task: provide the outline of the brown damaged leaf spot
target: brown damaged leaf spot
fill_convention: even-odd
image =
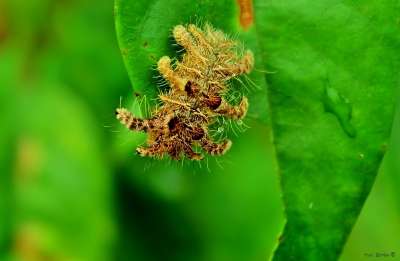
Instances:
[[[243,29],[248,29],[253,23],[254,18],[253,7],[253,1],[251,0],[237,0],[240,10],[240,14],[239,18],[240,20],[240,24]]]

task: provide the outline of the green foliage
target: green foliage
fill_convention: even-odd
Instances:
[[[104,39],[104,29],[96,33],[91,29],[91,38],[86,37],[89,33],[76,30],[85,28],[87,22],[83,18],[88,14],[83,7],[71,2],[67,8],[60,2],[36,0],[28,3],[12,0],[4,5],[6,18],[0,17],[0,25],[5,31],[5,38],[0,40],[0,90],[2,119],[3,123],[0,133],[0,168],[1,172],[0,181],[0,260],[13,260],[110,260],[116,233],[113,221],[110,165],[102,151],[103,127],[98,128],[99,123],[91,113],[97,109],[93,104],[90,108],[81,91],[86,87],[97,100],[101,92],[105,89],[100,80],[113,72],[114,80],[118,83],[118,74],[122,76],[121,82],[125,81],[122,65],[118,63],[119,53],[114,44],[114,53],[111,47],[115,37],[113,33],[112,18],[108,19],[109,39],[102,42],[95,39]],[[83,56],[90,46],[96,45],[107,50],[106,54],[94,51],[92,56],[103,62],[91,61]],[[112,5],[100,5],[89,13],[93,15],[112,9]],[[75,24],[67,23],[61,24],[57,23],[64,14],[69,19],[75,18]],[[78,63],[80,71],[74,75],[68,72]],[[114,107],[103,98],[102,108]],[[109,60],[113,61],[111,70],[105,66]],[[83,80],[96,78],[96,82]],[[71,42],[67,43],[63,40],[72,38]],[[84,39],[78,42],[73,39]],[[78,61],[86,61],[84,65]]]
[[[340,1],[330,0],[314,2],[303,1],[256,1],[257,29],[261,36],[265,66],[276,73],[266,78],[269,84],[271,107],[276,148],[279,165],[284,203],[286,207],[287,223],[274,258],[276,260],[336,260],[369,193],[387,146],[392,122],[398,82],[399,54],[399,31],[397,27],[399,6],[397,1]],[[331,84],[326,95],[326,77]]]
[[[256,23],[249,31],[244,31],[239,24],[237,6],[231,1],[204,1],[200,2],[155,0],[146,2],[116,0],[116,26],[122,53],[135,91],[142,95],[155,96],[159,88],[152,79],[154,73],[151,69],[162,54],[175,56],[174,49],[170,47],[170,28],[179,23],[207,21],[229,33],[237,34],[247,46],[256,52],[257,67],[276,72],[265,77],[269,85],[271,114],[284,201],[286,207],[287,223],[274,257],[275,260],[333,260],[337,259],[371,188],[387,146],[393,115],[396,93],[399,41],[396,27],[398,6],[394,1],[343,2],[331,0],[321,1],[310,5],[310,1],[255,1]],[[267,122],[268,105],[265,100],[251,99],[260,96],[261,92],[250,94],[250,103],[257,118]],[[257,72],[250,76],[262,88],[266,87]]]
[[[387,87],[396,80],[393,74],[397,65],[394,47],[398,41],[395,30],[385,26],[394,20],[395,2],[362,2],[354,9],[356,1],[318,1],[254,1],[257,23],[246,31],[239,26],[237,1],[187,1],[123,0],[125,8],[116,9],[118,20],[123,13],[127,27],[118,27],[118,34],[126,32],[126,53],[130,79],[124,66],[114,27],[113,0],[98,1],[0,0],[0,260],[75,260],[79,261],[124,260],[265,260],[272,252],[283,224],[283,217],[269,121],[272,114],[275,130],[285,107],[290,113],[290,135],[295,135],[296,121],[304,124],[307,105],[313,104],[309,121],[324,119],[325,129],[316,132],[317,123],[298,130],[298,136],[287,140],[287,147],[306,159],[313,140],[308,130],[334,138],[331,145],[338,152],[339,141],[354,145],[354,150],[365,145],[366,137],[372,137],[362,163],[372,173],[373,150],[378,143],[377,135],[386,128],[389,100],[383,101],[383,95],[389,96]],[[178,56],[169,32],[174,25],[191,21],[199,24],[210,21],[217,27],[237,38],[256,54],[256,69],[250,78],[259,88],[254,88],[242,79],[250,89],[251,114],[245,122],[250,128],[236,137],[232,131],[233,147],[224,158],[210,158],[199,164],[156,161],[138,157],[134,154],[135,147],[145,140],[145,135],[127,131],[115,120],[114,112],[122,95],[122,103],[140,116],[140,110],[130,84],[138,94],[147,94],[150,101],[158,91],[154,66],[161,55]],[[399,116],[385,163],[369,198],[344,250],[342,261],[362,260],[367,253],[385,250],[398,253],[400,203],[398,194],[399,178]],[[314,192],[303,183],[299,183],[297,200],[308,193],[319,193],[310,210],[296,212],[298,219],[289,218],[289,223],[296,225],[305,214],[325,215],[316,202],[333,198],[320,193],[320,189],[345,180],[337,189],[350,189],[347,177],[354,177],[353,171],[349,175],[327,174],[327,179],[322,180],[322,172],[317,171],[309,175],[320,182]],[[294,247],[311,241],[298,241],[309,232],[320,240],[332,235],[322,223],[315,226],[296,227],[296,234],[287,234],[283,242],[292,241]],[[326,143],[320,143],[320,157],[327,156],[315,169],[327,170],[325,163],[329,160],[331,168],[350,166],[360,158],[332,158]],[[355,137],[347,137],[343,124],[346,120],[357,130]],[[271,91],[272,113],[268,112],[266,89],[267,81]],[[356,212],[347,204],[349,210],[335,224],[340,224]],[[277,105],[281,88],[288,95],[281,107]],[[360,177],[370,177],[357,190],[370,186],[374,177],[360,173]],[[365,127],[366,107],[370,110],[371,127]],[[329,100],[325,91],[328,87],[335,89]],[[278,136],[277,144],[283,144],[286,137]],[[233,82],[234,86],[243,89],[241,82]],[[321,136],[315,135],[315,142],[321,142]],[[300,165],[300,159],[292,162]]]
[[[66,92],[59,90],[55,94],[51,91],[38,91],[28,97],[21,95],[16,114],[26,117],[25,121],[17,124],[19,135],[17,150],[18,154],[15,173],[16,203],[18,207],[15,214],[18,225],[15,236],[16,240],[27,241],[42,256],[48,256],[57,259],[67,258],[77,260],[109,260],[112,239],[115,234],[110,213],[110,180],[109,171],[102,158],[99,148],[99,133],[93,129],[93,120],[86,111],[83,105],[76,101]],[[52,126],[47,124],[48,119],[57,119]],[[78,135],[85,143],[76,139]],[[79,117],[70,117],[70,115],[79,115]],[[61,129],[58,124],[62,125]]]

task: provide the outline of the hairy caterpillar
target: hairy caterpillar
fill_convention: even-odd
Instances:
[[[161,106],[153,111],[151,117],[147,119],[141,119],[136,117],[125,108],[117,108],[116,113],[117,119],[129,129],[133,131],[143,131],[148,133],[147,147],[140,147],[135,150],[142,156],[162,157],[166,154],[177,160],[181,158],[183,154],[193,160],[201,160],[203,155],[193,151],[193,145],[199,145],[207,153],[211,155],[221,155],[228,151],[232,144],[230,140],[226,139],[219,143],[214,142],[208,132],[208,126],[215,122],[216,117],[221,116],[239,120],[246,116],[248,108],[248,101],[245,96],[237,106],[232,106],[223,98],[223,94],[227,92],[229,87],[228,80],[243,74],[248,74],[253,68],[254,60],[252,52],[247,50],[243,56],[238,55],[238,43],[230,39],[222,32],[213,28],[208,24],[201,29],[192,24],[174,26],[173,35],[177,43],[183,47],[186,51],[181,60],[172,65],[169,57],[165,56],[159,59],[157,66],[158,70],[171,87],[166,94],[160,94],[159,98],[162,102]]]

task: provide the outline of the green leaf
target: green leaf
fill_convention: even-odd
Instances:
[[[157,86],[153,78],[156,74],[151,69],[161,55],[176,56],[175,50],[171,48],[170,29],[177,24],[193,21],[208,21],[226,32],[239,35],[245,45],[254,51],[258,68],[274,72],[263,77],[256,71],[250,76],[262,88],[269,86],[272,124],[275,135],[276,152],[280,170],[284,202],[286,206],[287,223],[274,258],[278,260],[337,260],[354,223],[371,188],[387,146],[393,115],[398,80],[399,50],[399,33],[397,27],[399,6],[395,0],[373,1],[354,1],[325,0],[316,2],[308,0],[276,1],[255,0],[255,24],[245,31],[239,23],[239,9],[237,3],[250,1],[173,1],[153,0],[148,1],[116,0],[116,26],[121,49],[134,90],[140,95],[156,96]],[[256,118],[268,122],[268,106],[262,91],[250,94],[251,109]]]
[[[233,35],[243,42],[245,48],[252,50],[257,58],[259,54],[256,32],[254,27],[244,29],[241,25],[239,19],[239,7],[235,1],[229,0],[218,1],[208,0],[204,1],[156,0],[143,1],[129,0],[116,0],[115,9],[116,29],[121,50],[130,79],[136,95],[145,95],[148,101],[154,98],[159,90],[156,78],[158,74],[154,69],[159,58],[165,55],[172,57],[179,57],[171,35],[172,28],[179,24],[191,23],[200,24],[207,22],[228,34]],[[250,103],[249,116],[268,122],[266,85],[262,73],[258,70],[254,70],[249,77],[257,88],[249,93],[249,99]],[[261,59],[256,59],[255,69],[261,67]],[[247,83],[249,88],[253,84]]]
[[[15,225],[12,237],[18,242],[24,242],[30,250],[42,256],[57,260],[65,258],[75,260],[110,260],[115,231],[113,226],[110,201],[111,195],[111,184],[110,173],[102,152],[100,142],[101,135],[95,127],[95,122],[86,108],[73,95],[54,84],[47,86],[46,82],[41,82],[40,87],[52,91],[44,91],[39,89],[39,84],[26,83],[31,89],[35,89],[35,93],[20,92],[14,116],[25,120],[15,123],[18,131],[13,183],[15,191]],[[12,251],[18,257],[24,259],[28,251],[17,244]]]
[[[369,193],[386,150],[391,127],[399,77],[399,35],[398,24],[399,2],[390,0],[377,1],[333,0],[314,1],[304,0],[289,1],[275,0],[264,1],[258,0],[255,4],[257,30],[260,34],[264,63],[268,70],[277,72],[266,77],[268,83],[277,156],[280,167],[281,182],[287,217],[287,222],[273,260],[337,260],[339,255]]]
[[[129,177],[134,195],[130,198],[141,198],[147,208],[130,206],[131,211],[140,211],[139,217],[131,216],[129,220],[135,219],[142,229],[143,224],[150,223],[141,236],[148,248],[159,250],[148,254],[157,260],[167,255],[175,260],[253,260],[264,259],[273,247],[281,221],[280,203],[276,179],[272,174],[274,169],[270,131],[264,124],[268,121],[267,90],[262,67],[255,28],[251,26],[245,30],[241,25],[239,19],[240,11],[236,1],[228,0],[219,1],[159,0],[142,1],[130,0],[117,0],[115,12],[117,33],[123,57],[136,95],[146,95],[147,99],[154,98],[159,91],[156,80],[152,78],[159,75],[154,69],[158,59],[162,56],[179,57],[175,43],[171,36],[171,29],[178,24],[190,23],[201,24],[208,21],[215,27],[239,39],[245,47],[253,51],[256,58],[256,68],[249,77],[258,87],[248,92],[250,107],[248,116],[260,122],[248,121],[251,129],[233,138],[233,146],[218,166],[215,158],[203,160],[201,169],[197,163],[179,165],[162,161],[153,161],[147,158],[139,158],[133,155],[134,148],[143,138],[140,134],[122,131],[116,147],[119,156],[130,171]],[[162,243],[155,239],[159,233],[165,235]],[[127,107],[139,115],[136,105]],[[131,233],[138,232],[133,228]]]

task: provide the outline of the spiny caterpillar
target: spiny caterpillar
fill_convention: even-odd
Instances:
[[[254,61],[252,52],[247,50],[241,58],[238,53],[238,43],[230,39],[222,32],[213,28],[208,24],[201,29],[192,24],[174,26],[173,35],[177,43],[186,50],[181,60],[172,65],[170,57],[164,56],[158,61],[157,68],[159,72],[168,83],[170,87],[167,93],[157,95],[163,104],[154,110],[150,119],[141,119],[136,117],[125,108],[117,108],[116,113],[117,119],[130,130],[137,131],[143,131],[148,133],[148,147],[139,147],[135,150],[140,156],[158,157],[162,158],[166,154],[170,155],[172,159],[179,160],[183,154],[192,160],[203,160],[203,155],[194,151],[193,146],[200,146],[207,153],[211,155],[222,155],[230,149],[232,143],[228,138],[219,143],[214,142],[208,132],[209,126],[216,122],[216,118],[220,116],[227,117],[238,121],[246,115],[248,108],[248,100],[244,96],[238,105],[234,106],[229,104],[223,97],[227,92],[229,88],[228,80],[243,74],[247,74],[252,70]]]

